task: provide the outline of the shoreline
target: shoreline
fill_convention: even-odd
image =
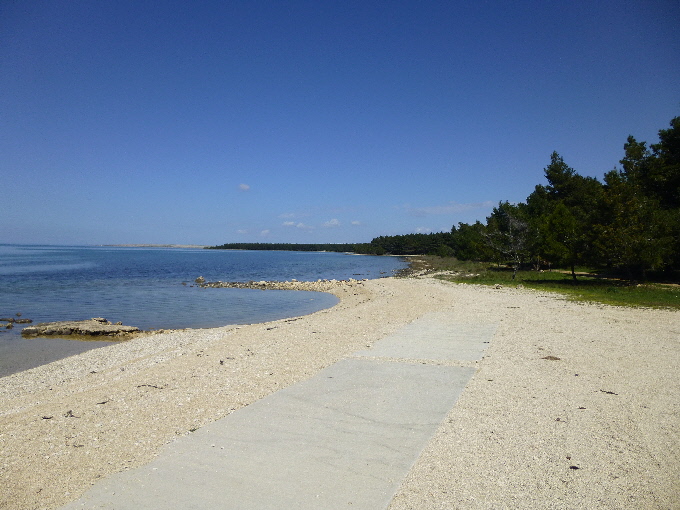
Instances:
[[[32,322],[21,329],[12,333],[23,340],[42,340],[50,342],[49,346],[61,345],[60,349],[55,349],[46,353],[37,347],[32,350],[28,348],[24,349],[26,354],[39,356],[41,359],[38,364],[19,362],[17,353],[9,351],[9,358],[4,358],[4,365],[0,367],[0,378],[35,368],[95,349],[107,346],[113,342],[126,342],[136,337],[176,331],[213,329],[225,326],[193,326],[181,328],[164,327],[140,330],[128,333],[108,334],[107,330],[113,329],[113,326],[102,325],[100,332],[91,322],[96,319],[86,319],[77,321],[60,320],[47,322]],[[233,288],[257,290],[278,290],[320,292],[334,295],[334,288],[339,286],[361,284],[366,280],[358,280],[351,278],[346,280],[322,279],[315,281],[298,281],[294,279],[290,281],[207,282],[199,276],[194,284],[198,287],[207,288]],[[69,322],[84,324],[92,333],[70,334],[25,334],[23,329],[33,329],[43,326],[50,325],[55,328]],[[135,326],[120,324],[118,328],[122,331]],[[241,326],[249,323],[233,323],[226,326]],[[63,351],[63,356],[56,352]],[[76,348],[77,343],[83,344]],[[0,355],[7,353],[0,351]]]
[[[258,324],[156,333],[92,351],[0,379],[0,450],[4,464],[0,476],[0,509],[56,508],[76,498],[100,477],[149,462],[165,443],[229,414],[278,390],[314,376],[322,369],[369,346],[428,312],[450,313],[462,321],[498,322],[499,328],[483,359],[472,364],[478,370],[394,497],[389,509],[453,507],[474,508],[512,507],[543,508],[552,500],[560,508],[678,507],[680,390],[674,363],[680,356],[677,325],[680,313],[663,310],[631,309],[575,303],[538,291],[451,284],[427,278],[385,278],[335,287],[338,305],[308,315]]]

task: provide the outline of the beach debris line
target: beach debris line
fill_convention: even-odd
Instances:
[[[211,282],[204,281],[198,285],[204,288],[233,288],[248,289],[271,290],[293,290],[316,291],[328,291],[339,287],[363,284],[367,279],[358,280],[351,278],[347,280],[321,279],[314,281],[300,281],[293,279],[289,281],[260,281],[238,282],[223,282],[221,281]],[[194,281],[198,282],[200,277]]]
[[[28,326],[22,330],[22,335],[30,337],[39,336],[104,336],[122,339],[132,334],[141,332],[140,328],[133,326],[126,326],[119,322],[114,324],[103,318],[99,317],[86,320],[76,321],[61,321],[45,323],[40,323],[33,326]]]

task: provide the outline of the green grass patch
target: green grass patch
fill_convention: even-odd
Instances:
[[[469,283],[485,285],[501,285],[511,287],[522,285],[527,288],[560,293],[573,300],[593,302],[621,306],[665,308],[680,309],[680,285],[656,283],[632,283],[625,280],[604,276],[596,270],[585,268],[577,268],[577,281],[574,282],[570,272],[561,270],[543,271],[520,270],[513,280],[513,269],[488,263],[458,261],[453,258],[430,256],[423,256],[410,259],[412,271],[445,272],[437,277],[444,280],[459,283]]]

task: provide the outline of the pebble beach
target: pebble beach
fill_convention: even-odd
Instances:
[[[680,313],[676,311],[626,308],[571,302],[557,295],[522,289],[453,284],[430,278],[387,278],[327,284],[323,290],[341,298],[337,306],[308,315],[259,324],[148,334],[0,379],[0,509],[54,509],[76,499],[100,478],[150,462],[163,445],[290,385],[309,379],[323,369],[369,346],[428,313],[449,313],[459,322],[499,324],[482,360],[469,363],[477,371],[392,498],[389,509],[472,508],[655,508],[680,508],[680,384],[676,375],[680,354]]]

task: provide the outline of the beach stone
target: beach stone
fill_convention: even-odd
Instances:
[[[200,284],[205,283],[205,278],[202,276],[200,276],[195,279],[195,283],[196,283]]]

